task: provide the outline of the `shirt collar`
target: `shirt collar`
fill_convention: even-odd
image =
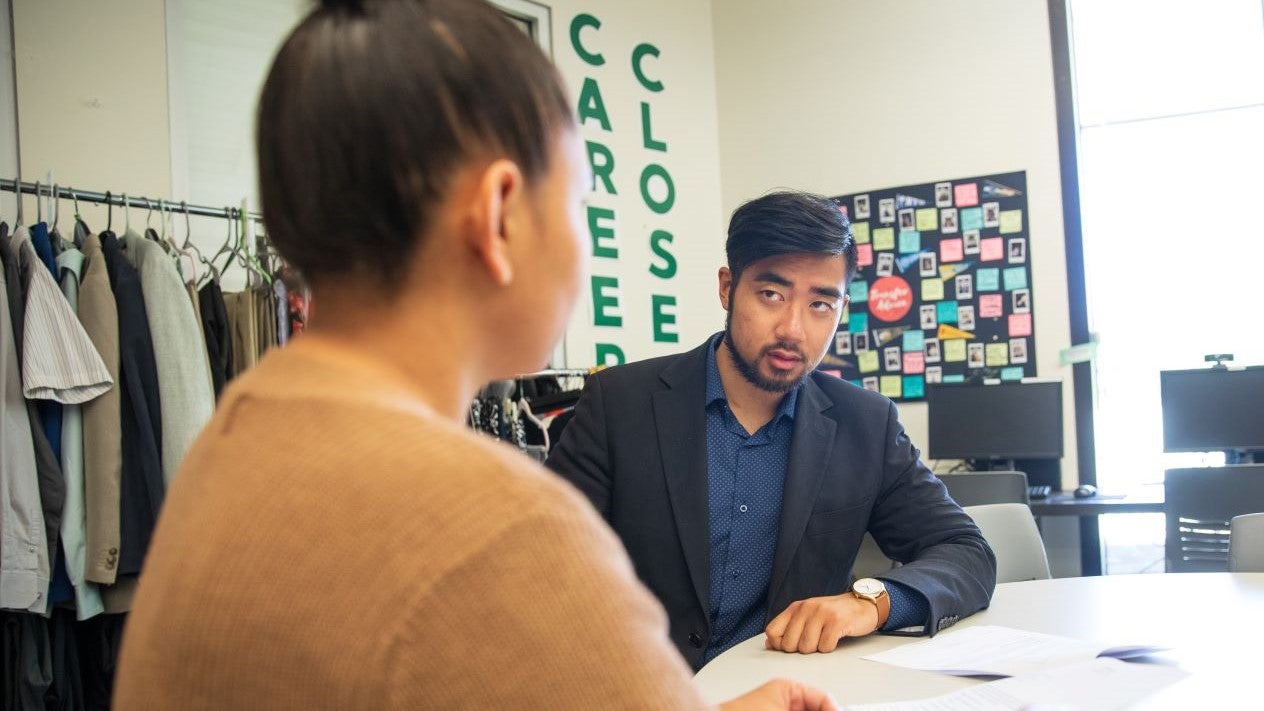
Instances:
[[[706,392],[705,407],[709,407],[716,402],[727,402],[727,397],[719,373],[716,354],[717,348],[721,346],[724,333],[720,332],[711,337],[707,345],[706,354],[707,359]],[[774,420],[784,417],[794,419],[795,407],[800,386],[789,391],[782,399],[777,411],[774,416]]]

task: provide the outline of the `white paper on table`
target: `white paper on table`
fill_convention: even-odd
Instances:
[[[1163,651],[1161,647],[1130,646],[1126,647],[1105,647],[1091,642],[1000,626],[983,625],[942,634],[928,640],[911,643],[862,658],[903,667],[962,676],[1014,676],[1025,673],[1045,671],[1053,667],[1088,661],[1102,656],[1123,659]]]
[[[1174,667],[1150,664],[1132,664],[1111,658],[1096,658],[1091,660],[985,683],[933,698],[909,701],[858,705],[845,707],[847,711],[1016,711],[1029,708],[1073,709],[1077,711],[1110,711],[1125,707],[1187,676],[1186,672]]]

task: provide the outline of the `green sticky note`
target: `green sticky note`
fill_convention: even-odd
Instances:
[[[981,292],[988,291],[999,291],[999,270],[996,268],[981,268],[976,271],[976,289]]]
[[[867,331],[868,326],[868,322],[867,320],[868,314],[864,313],[851,313],[849,320],[849,332],[854,333]]]
[[[924,383],[923,376],[916,375],[914,376],[904,376],[903,381],[903,395],[905,398],[924,397]]]
[[[943,299],[944,295],[944,288],[943,281],[937,278],[922,279],[921,290],[921,297],[922,301],[934,301]]]
[[[938,212],[937,208],[924,208],[916,210],[916,228],[920,231],[934,231],[939,229],[939,223]]]
[[[880,390],[881,394],[889,398],[901,397],[902,388],[902,381],[901,376],[896,375],[892,376],[882,376],[880,379]]]
[[[851,302],[856,303],[867,301],[869,286],[867,282],[857,279],[850,284],[849,291]]]
[[[977,207],[972,208],[960,209],[959,214],[960,228],[962,231],[975,230],[981,230],[983,227],[982,209]]]
[[[908,254],[920,252],[921,248],[921,233],[913,230],[899,233],[899,252],[903,254]]]
[[[985,358],[986,366],[991,367],[1008,366],[1008,343],[988,343],[985,349]]]
[[[958,374],[951,375],[943,375],[942,382],[947,384],[964,383],[964,375]]]
[[[937,317],[940,324],[953,323],[957,323],[958,319],[958,302],[954,300],[950,301],[944,301],[937,304]]]
[[[874,250],[892,250],[895,246],[895,236],[894,229],[889,227],[875,229],[872,234]]]
[[[924,348],[924,332],[920,330],[910,330],[903,333],[902,350],[906,352],[921,352]]]
[[[1000,221],[999,228],[1001,234],[1010,234],[1022,232],[1022,210],[1004,210],[1000,212]]]
[[[1005,269],[1003,275],[1004,287],[1006,291],[1012,291],[1016,289],[1022,289],[1028,287],[1027,275],[1025,267],[1011,267]]]
[[[869,222],[852,223],[853,236],[855,244],[866,244],[870,242],[870,235]]]
[[[943,354],[944,362],[964,362],[967,357],[967,348],[965,339],[950,339],[941,341],[941,347]],[[947,375],[944,382],[948,382]]]
[[[1001,370],[1001,380],[1006,381],[1012,381],[1021,380],[1024,375],[1022,367],[1006,367]]]
[[[863,351],[858,354],[858,367],[861,373],[870,373],[879,370],[879,356],[876,350]]]
[[[1060,351],[1060,362],[1063,366],[1092,361],[1096,355],[1096,342],[1087,342],[1089,343],[1078,344]]]

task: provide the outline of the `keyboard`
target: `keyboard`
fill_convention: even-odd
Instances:
[[[1052,490],[1050,485],[1033,485],[1028,487],[1029,499],[1034,500],[1039,500],[1047,498]]]

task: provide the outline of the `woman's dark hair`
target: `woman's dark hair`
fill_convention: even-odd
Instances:
[[[843,255],[846,264],[845,284],[850,282],[857,268],[856,249],[850,224],[834,201],[824,197],[798,191],[778,191],[742,204],[733,214],[730,221],[726,246],[728,264],[735,287],[742,273],[750,264],[769,257],[790,254]]]
[[[261,200],[270,239],[283,256],[311,282],[344,277],[376,279],[388,292],[398,286],[403,270],[433,218],[433,208],[444,195],[454,170],[474,156],[505,157],[517,164],[529,180],[543,175],[560,130],[574,124],[568,98],[555,68],[532,41],[484,0],[327,0],[298,25],[279,50],[263,88],[258,111],[257,144]]]

